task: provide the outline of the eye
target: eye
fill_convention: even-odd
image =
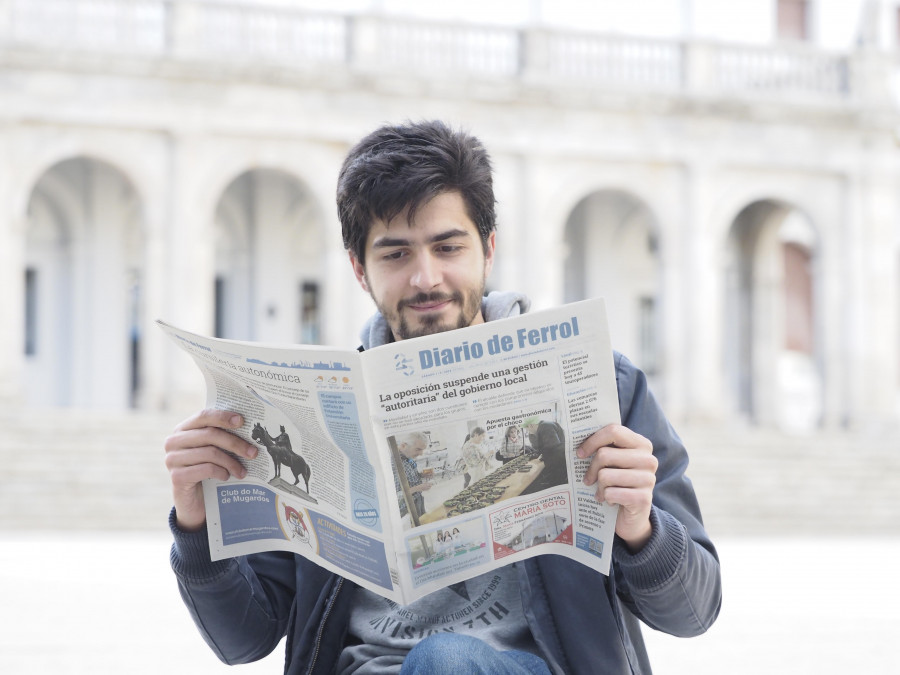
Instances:
[[[461,244],[444,243],[440,245],[437,249],[439,253],[447,255],[456,253],[460,251],[464,248]]]
[[[393,261],[402,259],[406,255],[406,251],[399,249],[384,253],[381,257],[384,260],[389,261]]]

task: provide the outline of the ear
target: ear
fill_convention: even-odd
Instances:
[[[364,266],[354,254],[350,251],[349,256],[350,262],[355,276],[362,289],[368,293],[370,291],[365,278],[365,270]]]
[[[484,280],[486,281],[491,272],[494,260],[496,237],[496,231],[492,231],[487,239],[485,249],[485,269]]]

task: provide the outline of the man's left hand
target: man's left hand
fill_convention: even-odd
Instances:
[[[596,485],[596,499],[620,506],[615,531],[633,553],[640,550],[653,533],[649,517],[658,461],[652,453],[652,443],[646,438],[621,425],[611,424],[594,433],[577,448],[577,457],[582,458],[592,458],[583,480],[586,485]]]

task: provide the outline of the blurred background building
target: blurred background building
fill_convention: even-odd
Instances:
[[[200,332],[231,338],[357,346],[357,332],[374,307],[353,279],[340,238],[333,197],[340,163],[353,143],[382,123],[438,117],[481,136],[495,160],[500,250],[489,288],[522,290],[541,308],[596,295],[607,300],[614,346],[643,368],[691,451],[690,471],[711,533],[726,557],[726,608],[701,650],[690,644],[664,654],[662,673],[741,672],[890,672],[900,666],[890,642],[900,627],[900,588],[894,572],[900,517],[900,0],[270,0],[0,0],[0,560],[0,579],[15,608],[0,616],[0,671],[13,672],[116,672],[138,652],[146,669],[186,671],[184,657],[213,660],[190,628],[177,630],[184,648],[159,650],[165,610],[187,621],[175,598],[148,598],[139,623],[119,620],[111,597],[89,622],[71,619],[96,603],[96,587],[120,584],[122,603],[142,589],[172,588],[165,557],[169,487],[160,446],[173,423],[203,404],[204,384],[198,370],[153,325],[157,318]],[[89,530],[159,536],[145,543],[62,539]],[[62,637],[47,649],[44,625]],[[712,654],[704,672],[696,654]],[[137,585],[131,570],[148,569]]]
[[[495,161],[502,255],[490,286],[524,290],[541,307],[598,295],[608,301],[614,345],[647,371],[673,420],[739,422],[791,430],[887,425],[896,420],[900,403],[900,161],[899,8],[894,0],[642,0],[638,1],[462,3],[438,10],[431,3],[174,0],[0,0],[0,272],[4,318],[0,325],[0,394],[4,406],[157,411],[196,401],[203,384],[152,324],[157,317],[200,332],[241,339],[355,345],[358,329],[372,307],[349,273],[332,199],[339,165],[349,146],[380,123],[437,117],[482,136]]]
[[[96,413],[182,414],[201,404],[204,386],[198,372],[153,325],[157,317],[189,329],[230,338],[356,346],[358,330],[373,308],[350,273],[333,202],[338,167],[350,146],[381,123],[437,117],[480,135],[495,159],[501,251],[489,288],[523,290],[539,308],[598,295],[607,299],[614,346],[646,370],[670,417],[679,424],[801,433],[881,431],[897,428],[900,389],[900,2],[890,0],[661,0],[574,2],[432,3],[374,0],[336,2],[249,0],[0,0],[0,378],[0,399],[6,412],[87,418]]]

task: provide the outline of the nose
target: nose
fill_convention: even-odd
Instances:
[[[440,284],[442,280],[442,275],[439,261],[434,258],[430,253],[422,253],[416,257],[414,267],[410,281],[412,286],[421,290],[429,290]]]

